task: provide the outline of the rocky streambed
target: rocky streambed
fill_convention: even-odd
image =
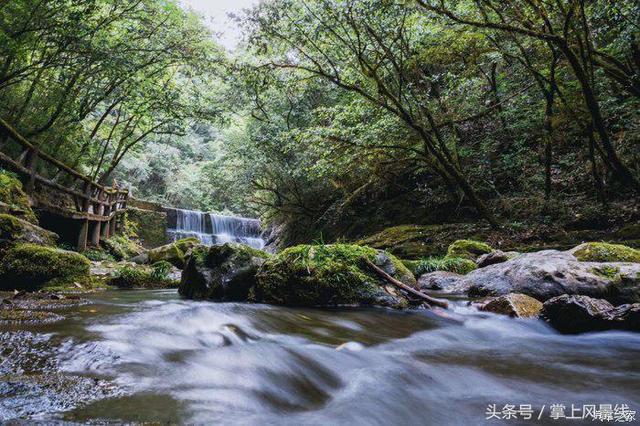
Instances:
[[[66,319],[45,325],[0,325],[2,356],[0,364],[0,421],[19,419],[52,423],[154,422],[192,424],[444,424],[485,424],[487,408],[495,403],[500,411],[506,404],[531,404],[537,413],[545,406],[541,424],[558,424],[550,418],[549,405],[627,404],[634,411],[640,404],[640,358],[640,334],[619,330],[565,336],[538,319],[516,319],[475,309],[465,299],[451,298],[447,318],[428,310],[398,310],[386,308],[293,308],[260,304],[199,302],[181,299],[174,290],[118,290],[85,295],[88,304],[69,306],[60,311]]]

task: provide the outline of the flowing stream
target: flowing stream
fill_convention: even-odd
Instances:
[[[210,245],[221,244],[228,242],[237,242],[245,244],[258,249],[262,249],[265,243],[261,236],[261,229],[259,220],[241,217],[229,216],[190,210],[176,209],[176,222],[175,227],[168,230],[170,240],[174,241],[181,238],[192,237],[196,237],[204,244]]]
[[[640,333],[612,332],[565,336],[552,330],[539,320],[518,320],[474,311],[462,301],[456,301],[448,319],[423,310],[401,312],[382,309],[296,309],[246,304],[222,304],[181,300],[174,291],[114,291],[92,295],[94,304],[70,308],[64,321],[46,326],[0,327],[2,358],[0,365],[0,422],[16,418],[54,422],[153,422],[191,424],[322,425],[484,425],[488,404],[532,404],[536,416],[543,405],[547,408],[540,421],[504,421],[515,424],[564,424],[549,418],[550,404],[581,407],[585,404],[627,404],[636,411],[640,405]]]

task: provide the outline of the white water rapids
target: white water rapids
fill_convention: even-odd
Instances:
[[[190,237],[197,237],[203,244],[210,245],[223,244],[227,242],[238,242],[258,249],[262,249],[266,242],[260,237],[261,229],[259,220],[247,218],[221,215],[212,213],[206,213],[198,211],[176,209],[176,227],[168,230],[169,239],[172,241],[183,238]]]

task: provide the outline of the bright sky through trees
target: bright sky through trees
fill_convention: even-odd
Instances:
[[[258,3],[259,0],[182,0],[182,4],[193,9],[204,16],[206,24],[214,31],[219,34],[218,40],[226,49],[234,49],[240,40],[241,35],[237,24],[232,21],[228,16],[229,13],[237,13]]]

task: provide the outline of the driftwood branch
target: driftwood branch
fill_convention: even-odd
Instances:
[[[423,293],[409,286],[394,278],[388,274],[383,270],[371,262],[370,260],[363,257],[362,260],[365,264],[379,276],[387,281],[392,284],[409,293],[422,299],[430,304],[441,307],[446,309],[449,305],[447,301],[439,299],[434,298]]]

